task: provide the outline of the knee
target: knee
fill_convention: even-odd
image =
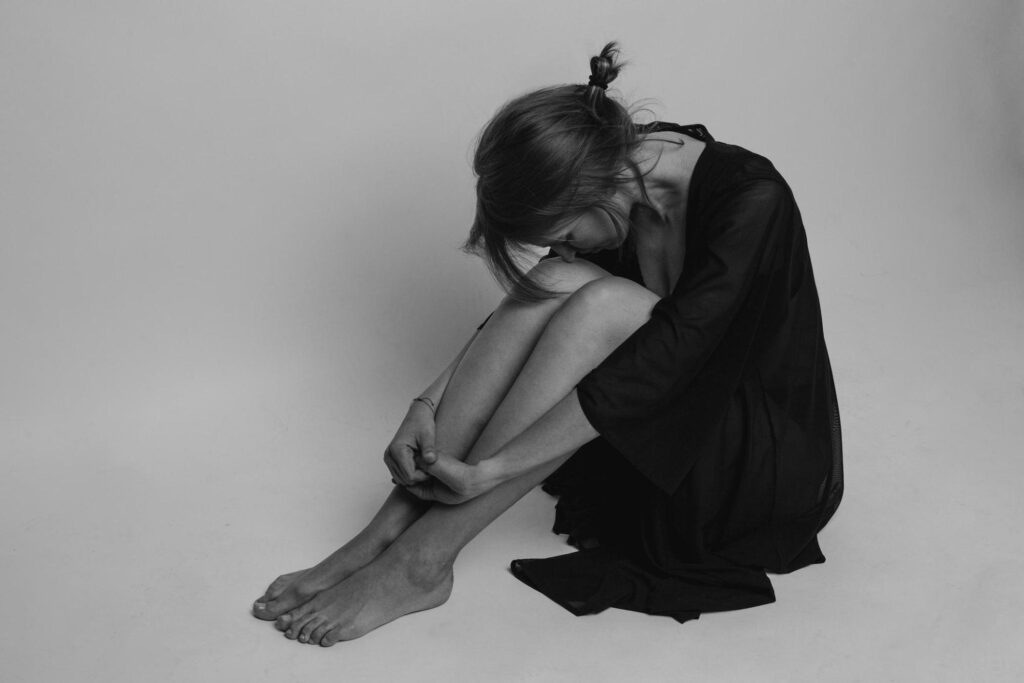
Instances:
[[[611,277],[608,272],[592,263],[580,260],[571,263],[558,259],[545,259],[534,266],[527,275],[535,282],[556,295],[549,298],[536,301],[524,301],[513,293],[507,295],[495,313],[515,314],[521,328],[524,321],[537,321],[543,325],[550,322],[551,316],[564,306],[567,300],[587,284],[601,278]]]
[[[573,293],[559,311],[558,315],[569,319],[571,325],[611,329],[626,328],[633,331],[649,318],[651,310],[658,301],[657,295],[638,284],[625,278],[608,276],[589,281]]]
[[[559,258],[550,258],[538,262],[529,272],[529,276],[534,282],[551,291],[564,296],[571,295],[579,291],[582,287],[599,279],[612,277],[608,272],[596,265],[582,259],[571,262],[566,262]]]
[[[568,303],[583,310],[597,313],[606,312],[613,312],[620,309],[630,310],[640,308],[646,316],[658,298],[653,292],[626,278],[609,276],[593,280],[585,284],[574,293]]]

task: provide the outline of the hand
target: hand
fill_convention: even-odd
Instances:
[[[417,468],[416,457],[434,448],[435,430],[434,415],[427,406],[418,401],[413,403],[384,454],[384,461],[390,472],[394,482],[399,485],[406,486],[427,481],[430,478],[428,474]]]
[[[431,450],[425,452],[418,460],[419,467],[430,475],[430,481],[406,486],[406,490],[422,500],[435,501],[447,504],[457,504],[465,502],[492,489],[501,482],[496,474],[493,460],[486,460],[476,465],[471,465],[437,451]]]

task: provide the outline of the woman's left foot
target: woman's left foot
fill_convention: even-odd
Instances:
[[[288,638],[328,647],[340,641],[358,638],[376,628],[407,614],[436,607],[446,602],[451,592],[453,577],[450,565],[439,565],[405,557],[399,552],[386,551],[383,555],[351,576],[330,588],[319,593],[309,601],[278,618],[275,624]]]

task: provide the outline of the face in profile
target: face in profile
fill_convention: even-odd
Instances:
[[[586,254],[618,248],[625,240],[627,233],[625,226],[619,226],[607,210],[600,208],[594,208],[578,216],[560,223],[548,239],[544,240],[541,246],[549,246],[553,252],[567,262],[572,262],[578,254]]]

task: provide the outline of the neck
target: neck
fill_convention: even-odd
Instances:
[[[663,133],[650,136],[641,145],[637,159],[637,165],[641,175],[636,185],[634,199],[633,238],[644,286],[660,296],[667,296],[681,275],[686,255],[686,214],[690,183],[697,159],[705,147],[705,143],[680,134]]]
[[[660,133],[649,136],[641,145],[637,163],[641,176],[635,189],[635,203],[648,205],[660,218],[660,228],[667,229],[681,225],[685,218],[690,181],[697,159],[705,147],[705,143],[681,134]]]

